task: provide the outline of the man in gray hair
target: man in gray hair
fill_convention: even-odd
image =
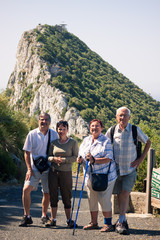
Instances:
[[[23,189],[23,193],[22,198],[24,210],[24,215],[19,225],[20,227],[24,227],[29,225],[33,223],[32,219],[30,215],[31,193],[31,191],[36,190],[40,181],[41,181],[42,189],[43,193],[42,204],[42,215],[41,219],[42,223],[48,222],[46,221],[50,218],[48,218],[47,213],[48,208],[50,199],[49,195],[48,182],[48,176],[49,168],[44,170],[45,171],[41,172],[37,169],[35,165],[34,160],[42,157],[43,158],[47,158],[47,147],[51,141],[52,141],[58,138],[58,133],[51,129],[49,129],[50,121],[51,123],[51,118],[49,114],[47,113],[41,113],[39,116],[39,127],[35,129],[30,131],[27,136],[23,147],[25,160],[27,168],[27,170]]]
[[[137,169],[144,159],[150,147],[151,143],[148,137],[144,134],[140,128],[135,126],[136,130],[136,139],[133,138],[133,125],[129,123],[131,116],[131,112],[127,107],[122,107],[116,110],[116,117],[118,124],[108,129],[106,136],[110,138],[113,145],[114,157],[116,164],[118,176],[114,187],[113,194],[117,194],[120,214],[117,222],[115,228],[116,232],[123,234],[127,234],[127,230],[129,229],[125,214],[128,208],[129,200],[129,195],[135,183],[137,175]],[[141,155],[137,157],[137,145],[138,141],[144,143],[145,145],[144,149]]]

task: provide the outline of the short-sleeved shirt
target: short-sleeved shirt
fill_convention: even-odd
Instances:
[[[79,156],[83,157],[83,158],[85,161],[83,164],[85,170],[86,161],[86,154],[90,152],[93,157],[96,158],[103,158],[103,157],[111,159],[111,164],[109,173],[108,177],[108,181],[110,182],[114,181],[117,177],[115,161],[113,159],[113,148],[110,139],[105,136],[101,133],[97,139],[93,142],[93,140],[92,136],[89,136],[85,138],[80,146],[79,151]],[[108,173],[109,163],[104,163],[106,164],[94,164],[92,167],[94,173]],[[91,176],[91,172],[90,167],[89,165],[88,169],[85,183],[87,183],[89,177],[90,178]]]
[[[27,136],[22,150],[30,152],[31,164],[33,170],[37,170],[38,169],[34,166],[33,159],[34,159],[40,156],[42,156],[46,157],[47,145],[48,144],[49,130],[45,136],[42,132],[41,132],[39,128],[37,128],[35,129],[30,131]],[[58,133],[51,129],[49,129],[50,131],[50,142],[58,138]]]
[[[113,152],[115,161],[120,174],[122,177],[122,175],[126,175],[132,172],[136,167],[133,168],[130,166],[132,161],[136,160],[137,156],[136,146],[133,140],[132,129],[132,124],[128,123],[127,127],[122,131],[119,126],[119,125],[120,124],[116,125],[113,138]],[[137,140],[145,144],[147,143],[148,137],[143,133],[141,129],[137,126]],[[106,134],[107,137],[111,138],[111,128],[109,128]]]

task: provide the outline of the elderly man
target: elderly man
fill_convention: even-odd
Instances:
[[[41,156],[45,158],[47,157],[47,147],[51,141],[52,141],[58,138],[58,133],[51,129],[49,129],[49,127],[51,120],[50,115],[46,113],[42,113],[39,117],[39,127],[29,132],[25,141],[23,149],[25,151],[24,154],[27,170],[23,189],[23,193],[22,198],[24,209],[24,215],[19,226],[22,227],[26,226],[33,223],[32,219],[30,215],[31,193],[31,191],[36,190],[38,186],[40,179],[41,181],[43,194],[42,205],[42,215],[41,219],[42,223],[44,223],[48,220],[47,211],[49,203],[50,197],[49,198],[48,179],[48,175],[49,169],[42,171],[44,172],[39,172],[34,163],[34,160]]]
[[[120,214],[119,219],[116,223],[115,229],[117,233],[123,234],[127,234],[127,230],[129,229],[125,214],[127,210],[129,202],[129,195],[135,183],[137,174],[137,169],[144,159],[150,147],[151,143],[149,139],[142,131],[139,127],[136,127],[136,131],[137,137],[136,141],[139,141],[145,144],[144,150],[141,155],[137,157],[137,149],[133,137],[133,133],[132,126],[129,122],[131,117],[131,113],[129,109],[125,107],[120,107],[122,108],[117,109],[116,116],[118,123],[115,127],[113,133],[113,127],[109,128],[106,134],[106,136],[110,138],[113,143],[114,156],[116,164],[118,176],[114,188],[113,193],[117,194]]]

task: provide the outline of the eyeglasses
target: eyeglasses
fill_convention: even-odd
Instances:
[[[128,114],[121,114],[117,116],[120,117],[124,117],[125,118],[129,116]]]
[[[48,117],[47,119],[41,118],[38,120],[42,122],[45,121],[49,121]]]

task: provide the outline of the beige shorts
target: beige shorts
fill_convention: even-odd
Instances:
[[[38,185],[41,181],[42,191],[45,193],[49,193],[48,182],[48,174],[49,170],[45,171],[42,174],[38,171],[34,171],[35,177],[33,176],[31,176],[30,180],[25,181],[24,184],[25,185],[29,185],[33,187],[34,189],[32,190],[36,191],[38,187]]]
[[[92,188],[90,179],[88,179],[87,188],[87,192],[89,204],[90,209],[91,213],[92,211],[96,211],[101,210],[103,212],[108,212],[112,210],[112,204],[111,200],[112,192],[114,187],[115,181],[109,183],[109,184],[106,190],[101,192],[95,191]]]

